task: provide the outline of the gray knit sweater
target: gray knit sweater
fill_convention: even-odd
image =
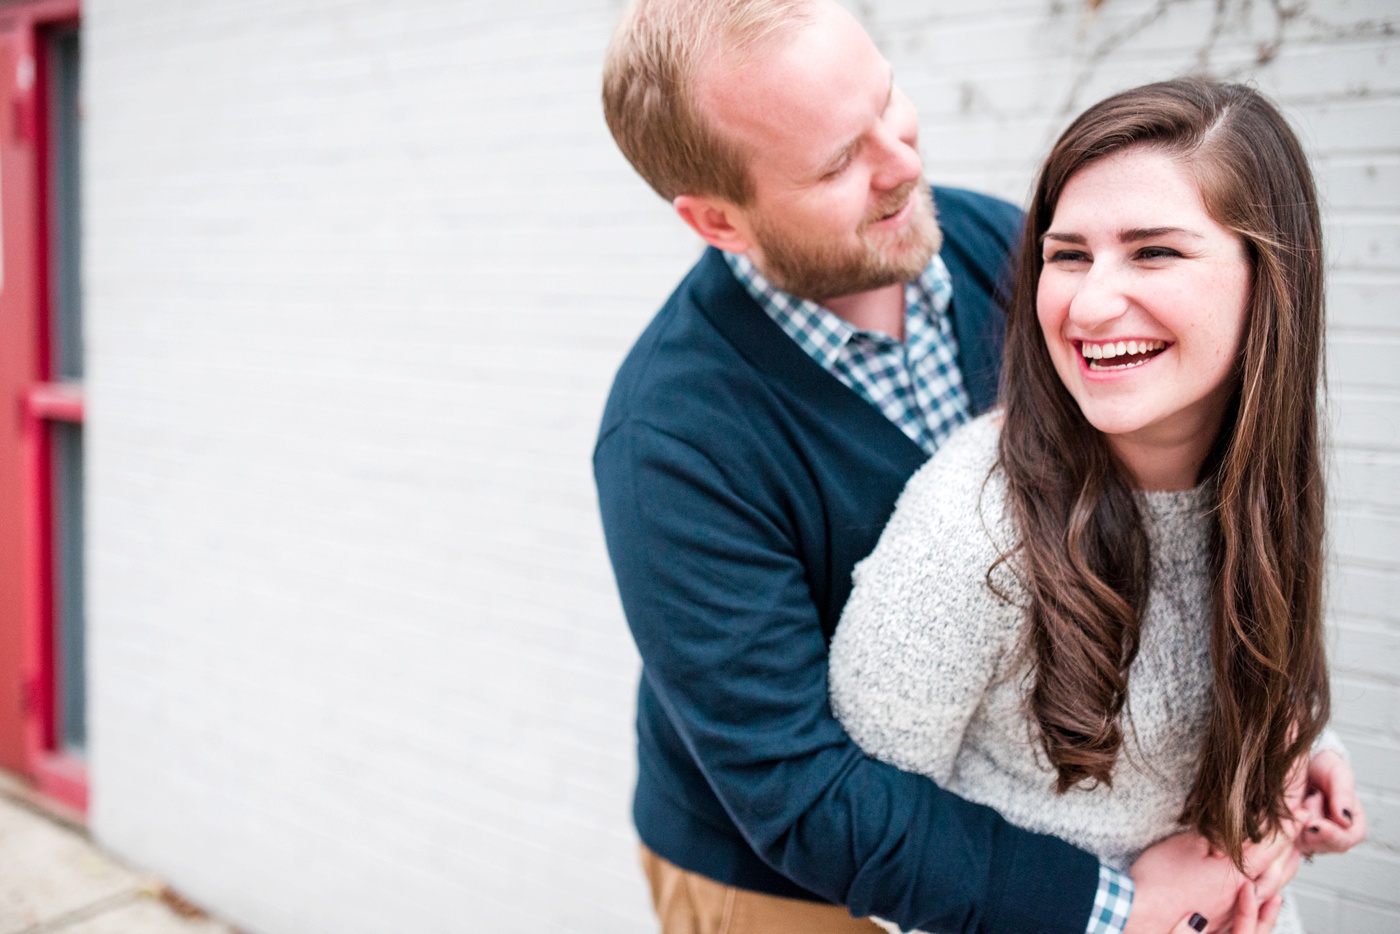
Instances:
[[[833,710],[854,740],[873,757],[928,777],[965,798],[991,806],[1015,825],[1060,837],[1095,854],[1106,864],[1126,870],[1145,847],[1182,829],[1177,819],[1194,780],[1212,692],[1209,646],[1208,504],[1202,491],[1138,494],[1151,546],[1152,581],[1137,655],[1130,672],[1123,744],[1111,787],[1075,788],[1061,795],[1024,703],[1029,671],[1021,647],[1025,593],[1006,567],[997,568],[992,580],[1020,606],[1001,601],[986,584],[987,571],[1016,538],[1005,514],[1005,478],[994,468],[1000,420],[995,412],[964,427],[909,481],[874,552],[854,569],[854,589],[830,648],[830,687]],[[1276,934],[1299,934],[1302,928],[1287,898]]]

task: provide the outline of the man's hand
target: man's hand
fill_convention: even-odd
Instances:
[[[1284,887],[1292,880],[1303,854],[1346,851],[1366,837],[1365,816],[1355,792],[1355,777],[1349,765],[1337,752],[1326,750],[1310,760],[1305,778],[1301,767],[1291,777],[1286,796],[1294,817],[1273,837],[1245,847],[1245,874],[1239,873],[1228,859],[1217,853],[1196,833],[1183,833],[1163,841],[1144,852],[1130,870],[1136,887],[1133,906],[1124,934],[1187,934],[1204,931],[1238,934],[1269,934],[1278,916]]]
[[[1204,838],[1192,831],[1171,837],[1156,844],[1142,854],[1129,870],[1136,888],[1125,934],[1162,934],[1190,921],[1193,915],[1205,917],[1212,931],[1223,929],[1230,922],[1238,891],[1246,880],[1228,858],[1214,852]],[[1186,930],[1205,930],[1189,926]]]
[[[1302,825],[1298,840],[1299,848],[1304,855],[1345,852],[1366,838],[1366,819],[1355,789],[1355,778],[1349,763],[1333,750],[1323,750],[1312,759],[1307,776],[1307,786],[1301,807],[1295,811]]]
[[[1277,894],[1297,870],[1298,855],[1292,838],[1283,832],[1245,849],[1245,874],[1241,874],[1227,857],[1214,851],[1205,839],[1192,831],[1165,839],[1144,852],[1129,870],[1135,885],[1133,904],[1124,934],[1186,934],[1191,931],[1221,932],[1232,929],[1245,934],[1269,934],[1277,914]],[[1261,901],[1256,892],[1255,878],[1259,879],[1267,897]],[[1190,922],[1195,914],[1205,919],[1207,926],[1197,927]]]

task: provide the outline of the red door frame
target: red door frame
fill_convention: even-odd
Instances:
[[[49,68],[43,40],[47,32],[79,23],[81,0],[15,0],[0,6],[0,92],[10,98],[8,109],[0,106],[0,335],[0,390],[6,410],[0,418],[0,464],[0,540],[0,688],[0,765],[28,776],[39,793],[84,811],[89,797],[85,763],[60,751],[57,738],[54,565],[53,555],[50,427],[54,421],[83,422],[82,387],[51,382],[50,237]]]

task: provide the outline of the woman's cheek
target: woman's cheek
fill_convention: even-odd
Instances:
[[[1063,326],[1068,305],[1065,282],[1052,268],[1048,267],[1042,271],[1037,290],[1037,316],[1044,336],[1049,340],[1058,334]]]

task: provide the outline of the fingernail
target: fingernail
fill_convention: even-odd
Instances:
[[[1204,932],[1207,926],[1207,919],[1199,913],[1194,913],[1188,921],[1188,925],[1194,930],[1198,932]]]

